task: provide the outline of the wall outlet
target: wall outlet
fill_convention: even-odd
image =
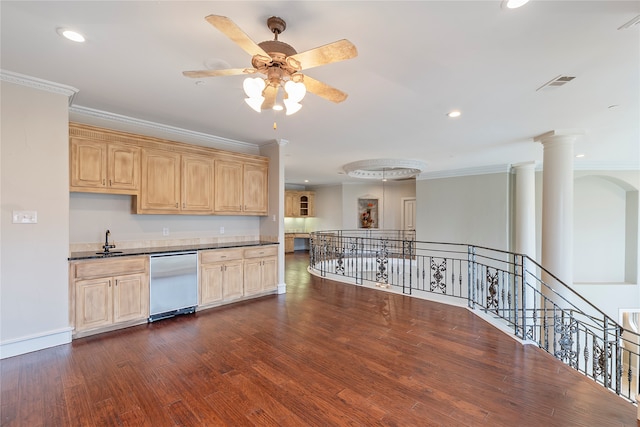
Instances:
[[[12,223],[19,224],[33,224],[37,223],[37,211],[12,211]]]
[[[224,234],[225,233],[225,229],[222,225],[220,228],[220,234]]]
[[[164,227],[162,230],[163,237],[164,236],[168,236],[170,234],[169,229],[168,227]]]

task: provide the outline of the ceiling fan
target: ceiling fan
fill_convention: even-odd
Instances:
[[[345,39],[299,53],[289,44],[279,41],[278,36],[287,28],[284,19],[273,16],[267,19],[267,25],[275,39],[256,43],[226,16],[209,15],[205,19],[252,56],[252,68],[241,68],[217,70],[184,71],[183,76],[197,78],[261,73],[267,77],[246,78],[243,87],[248,97],[244,100],[255,110],[259,112],[263,109],[270,109],[274,107],[279,88],[284,87],[283,102],[287,108],[287,116],[301,109],[300,102],[307,91],[333,102],[338,103],[344,101],[348,95],[342,91],[301,73],[304,70],[356,57],[357,53],[356,47],[349,41]]]

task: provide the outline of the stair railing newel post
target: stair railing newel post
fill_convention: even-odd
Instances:
[[[610,372],[609,374],[610,363],[610,359],[608,356],[608,349],[610,342],[608,338],[609,334],[608,327],[608,317],[605,316],[603,320],[603,335],[604,333],[603,342],[603,348],[605,364],[603,368],[603,379],[605,387],[609,387],[609,380]]]
[[[476,258],[476,248],[470,245],[468,247],[468,285],[468,304],[469,308],[475,308],[475,300],[476,296],[475,292],[476,270],[475,266]]]
[[[522,333],[521,337],[523,340],[526,339],[527,322],[527,291],[526,274],[527,268],[526,261],[527,259],[525,255],[519,255],[519,259],[521,260],[520,283],[520,297],[522,301],[521,307],[522,313]],[[517,308],[518,298],[516,295],[516,314],[517,312]]]
[[[615,328],[614,342],[615,350],[615,362],[616,366],[615,369],[616,381],[616,385],[615,389],[617,394],[620,395],[621,391],[621,384],[623,368],[622,351],[620,343],[621,343],[622,329],[620,326],[616,325]]]

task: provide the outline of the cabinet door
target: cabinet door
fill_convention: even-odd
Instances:
[[[129,192],[137,192],[140,187],[139,177],[140,161],[140,149],[136,147],[132,147],[118,144],[108,144],[107,163],[108,171],[107,175],[108,183],[107,181],[108,188],[115,190],[132,190]]]
[[[142,175],[140,200],[138,208],[138,213],[147,213],[144,211],[163,211],[169,213],[174,213],[179,211],[180,190],[180,154],[158,150],[148,150],[144,149],[142,153]]]
[[[222,288],[223,290],[224,270],[224,263],[216,263],[214,264],[209,264],[201,267],[200,274],[200,304],[203,305],[216,302],[221,301],[223,297]]]
[[[107,325],[111,325],[113,319],[112,314],[112,282],[111,278],[98,278],[100,279],[82,280],[76,282],[76,300],[75,327],[76,331],[80,331]]]
[[[244,167],[243,197],[244,201],[243,211],[246,213],[262,215],[267,215],[268,211],[268,168],[264,166],[246,163]]]
[[[214,200],[214,211],[221,213],[225,213],[234,212],[238,213],[242,211],[242,163],[222,160],[216,160],[215,165]]]
[[[237,261],[230,261],[225,264],[225,279],[223,285],[223,299],[226,301],[233,300],[241,297],[244,295],[243,288],[243,280],[244,276],[243,271],[243,262],[239,260]]]
[[[308,216],[311,217],[315,217],[315,193],[313,192],[308,192]]]
[[[213,162],[211,157],[191,155],[182,155],[182,204],[181,208],[183,212],[205,213],[213,213],[213,195],[212,191],[213,185]]]
[[[113,278],[113,321],[114,323],[147,318],[149,311],[149,300],[148,285],[145,280],[146,276],[141,274],[118,276]]]
[[[76,187],[91,189],[102,189],[106,187],[107,165],[106,144],[76,138],[72,138],[70,150],[70,184],[71,190]]]
[[[277,270],[278,265],[277,261],[277,257],[270,257],[268,258],[264,258],[262,264],[262,291],[269,291],[277,289],[277,283],[278,279]]]
[[[295,248],[295,237],[296,236],[292,235],[285,234],[285,253],[289,253],[294,252]]]
[[[290,191],[285,191],[285,217],[297,217],[297,196],[296,192]]]
[[[261,275],[262,271],[262,258],[256,258],[252,259],[246,259],[244,265],[244,292],[245,296],[253,295],[262,291]]]

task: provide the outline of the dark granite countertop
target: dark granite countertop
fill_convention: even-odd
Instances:
[[[128,256],[148,255],[177,252],[185,252],[207,250],[214,249],[237,248],[243,247],[260,246],[278,244],[277,242],[263,241],[243,241],[241,242],[229,242],[213,243],[194,245],[171,246],[163,247],[124,249],[120,250],[116,247],[109,254],[97,253],[94,251],[72,252],[67,260],[71,261],[94,259],[101,259]]]

